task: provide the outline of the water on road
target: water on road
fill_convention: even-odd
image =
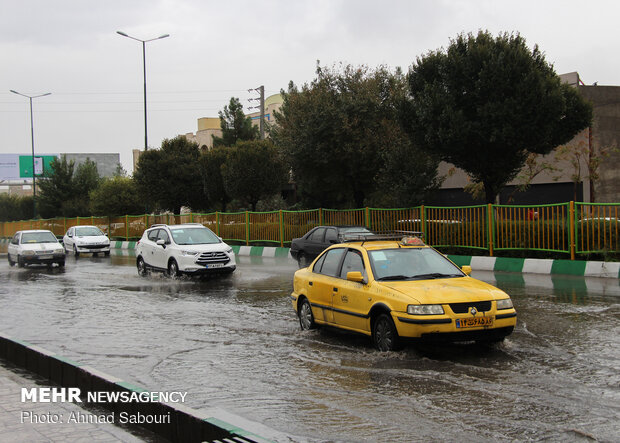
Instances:
[[[219,408],[265,425],[288,436],[284,441],[414,441],[581,440],[620,441],[620,288],[617,280],[548,277],[530,278],[512,274],[474,273],[475,277],[495,284],[512,295],[519,318],[516,330],[501,346],[479,347],[471,344],[412,347],[393,354],[374,351],[366,337],[329,330],[301,331],[289,300],[296,263],[287,260],[241,257],[237,271],[231,277],[202,281],[186,279],[172,280],[160,275],[138,277],[132,257],[93,258],[68,256],[66,270],[39,268],[9,268],[5,260],[0,265],[0,330],[152,390],[187,390],[186,405],[196,408]]]

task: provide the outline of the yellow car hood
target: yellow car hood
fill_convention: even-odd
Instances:
[[[505,298],[509,297],[504,292],[486,283],[470,277],[462,277],[458,278],[451,278],[424,280],[386,282],[376,282],[377,284],[388,288],[411,299],[419,304],[439,304],[491,300]]]

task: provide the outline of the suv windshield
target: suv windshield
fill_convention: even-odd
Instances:
[[[32,232],[30,233],[23,233],[21,239],[21,244],[43,243],[57,243],[58,241],[56,237],[50,232]]]
[[[209,244],[220,243],[220,239],[208,228],[199,228],[176,228],[170,230],[175,243],[179,245],[186,245]]]
[[[465,276],[459,269],[439,253],[430,248],[400,248],[398,249],[389,249],[369,251],[368,252],[376,281],[385,281],[414,280],[441,278],[460,277]]]
[[[96,227],[76,227],[75,230],[75,235],[78,236],[100,236],[104,235],[102,231],[98,228]]]

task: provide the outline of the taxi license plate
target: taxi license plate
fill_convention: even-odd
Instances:
[[[209,264],[205,265],[206,269],[219,268],[223,267],[225,265],[221,263],[217,263],[215,264]]]
[[[471,317],[473,318],[457,319],[456,322],[456,328],[469,328],[478,327],[493,326],[493,317]]]
[[[38,258],[41,259],[52,259],[53,257],[53,255],[51,254],[47,254],[43,255],[39,255]]]

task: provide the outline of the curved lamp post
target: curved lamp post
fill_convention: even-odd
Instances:
[[[165,34],[155,38],[144,40],[136,38],[125,33],[121,31],[117,31],[117,34],[138,41],[142,43],[143,55],[143,64],[144,86],[144,117],[145,139],[145,143],[144,150],[147,151],[148,149],[147,121],[147,102],[146,73],[145,50],[145,44],[148,42],[169,37],[169,34]]]
[[[34,138],[33,121],[33,110],[32,99],[47,96],[52,94],[50,93],[46,93],[32,96],[18,92],[14,90],[9,90],[11,92],[29,99],[30,107],[31,136],[32,155],[32,159],[33,189],[33,218],[36,218],[36,182],[35,159]]]

